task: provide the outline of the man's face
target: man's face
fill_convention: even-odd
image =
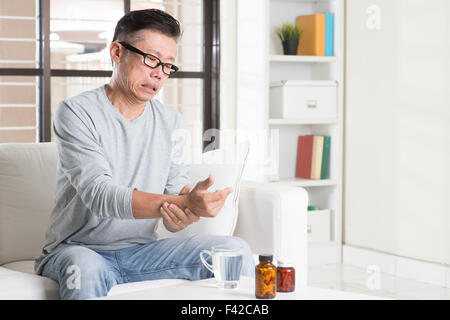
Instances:
[[[159,91],[169,76],[163,72],[161,65],[153,69],[143,63],[143,57],[136,53],[129,51],[122,47],[121,49],[125,55],[118,65],[118,76],[132,97],[139,101],[145,102],[153,98]],[[164,63],[174,63],[176,55],[176,41],[172,38],[158,32],[150,30],[141,30],[142,40],[131,44],[136,48],[146,53],[151,54],[157,57]]]

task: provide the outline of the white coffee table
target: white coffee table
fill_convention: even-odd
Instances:
[[[254,283],[254,278],[242,277],[241,278],[238,288],[234,289],[221,289],[216,286],[216,281],[214,278],[197,281],[188,281],[162,287],[146,289],[103,297],[98,299],[115,300],[251,300],[268,301],[255,298]],[[302,287],[297,289],[292,293],[284,293],[278,292],[275,298],[269,300],[386,300],[386,298],[342,291],[315,287]]]

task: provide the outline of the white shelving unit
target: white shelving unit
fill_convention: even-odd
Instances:
[[[311,179],[288,178],[279,178],[281,179],[275,183],[286,185],[301,187],[318,187],[331,186],[335,186],[337,185],[337,181],[333,179],[309,180]]]
[[[326,63],[335,62],[337,61],[336,57],[318,56],[302,56],[280,55],[270,55],[268,59],[272,62],[301,62],[322,63]]]
[[[318,124],[335,124],[339,121],[338,120],[337,118],[333,118],[311,119],[285,119],[269,118],[268,120],[268,124],[271,125],[299,125]]]
[[[273,182],[273,177],[267,176],[266,181],[279,184],[303,187],[309,192],[309,204],[325,209],[330,209],[331,214],[330,229],[330,241],[309,243],[309,263],[312,265],[342,262],[342,188],[343,130],[343,34],[343,11],[344,7],[343,0],[266,0],[266,24],[267,28],[266,51],[266,85],[267,91],[265,125],[269,133],[273,129],[278,129],[279,138],[278,157],[278,179]],[[337,118],[303,119],[274,119],[269,117],[269,89],[270,83],[285,80],[332,80],[337,82]],[[275,28],[286,22],[295,23],[298,15],[319,13],[334,12],[334,56],[288,56],[282,54],[281,42],[276,35]],[[329,178],[321,180],[296,179],[295,174],[298,135],[331,135]]]

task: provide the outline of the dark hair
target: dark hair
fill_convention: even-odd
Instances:
[[[180,25],[178,21],[170,15],[163,11],[158,9],[146,9],[142,10],[131,11],[124,15],[118,22],[116,26],[113,38],[113,41],[125,41],[132,44],[138,41],[139,37],[138,31],[146,29],[160,32],[165,35],[172,38],[173,38],[176,42],[181,35]]]

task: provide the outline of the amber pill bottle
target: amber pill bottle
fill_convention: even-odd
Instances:
[[[272,264],[273,255],[265,255],[259,255],[259,264],[255,268],[255,294],[256,298],[265,299],[273,299],[276,295],[276,267]]]
[[[292,264],[288,263],[285,263],[281,261],[278,261],[277,266],[277,291],[280,292],[291,292],[295,291],[295,270]]]

